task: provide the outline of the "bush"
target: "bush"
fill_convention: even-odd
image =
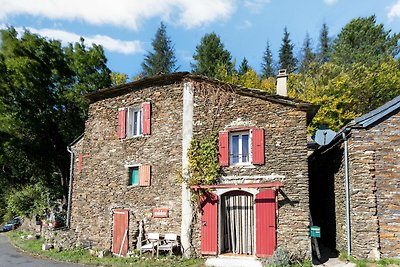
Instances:
[[[278,247],[275,251],[272,257],[267,259],[265,263],[266,266],[279,267],[283,267],[290,266],[290,259],[289,254],[286,249],[282,248],[283,247]]]
[[[40,186],[36,185],[29,185],[24,187],[19,190],[14,189],[9,192],[5,198],[6,210],[4,217],[5,220],[8,220],[14,216],[23,216],[27,217],[36,214],[41,214],[46,206],[46,190]]]

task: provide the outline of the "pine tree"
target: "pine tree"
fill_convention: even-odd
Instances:
[[[331,48],[330,39],[328,36],[328,28],[326,24],[327,23],[324,23],[321,30],[319,40],[319,44],[318,59],[321,64],[322,62],[322,64],[327,62],[330,61],[332,49]]]
[[[171,41],[166,32],[166,26],[162,22],[156,33],[155,37],[152,42],[153,52],[149,52],[145,57],[144,61],[141,65],[143,70],[143,76],[151,76],[156,75],[159,73],[170,73],[175,71],[179,68],[176,68],[176,60],[174,47],[171,43]]]
[[[353,19],[343,28],[334,42],[333,49],[332,62],[342,65],[348,68],[354,63],[360,63],[369,65],[378,63],[397,56],[400,50],[399,44],[400,34],[396,34],[390,35],[391,31],[385,31],[383,24],[376,24],[376,18],[374,15],[369,17]]]
[[[231,53],[223,47],[225,46],[221,41],[219,36],[215,33],[211,33],[203,36],[201,40],[199,45],[196,46],[196,51],[192,58],[197,62],[192,65],[192,70],[194,73],[203,75],[211,77],[215,77],[217,73],[217,66],[220,65],[224,66],[229,74],[233,71],[233,65],[231,62]]]
[[[243,75],[243,74],[247,73],[248,70],[250,70],[250,66],[248,64],[248,60],[244,57],[239,67],[238,72],[239,75]]]
[[[265,52],[263,57],[263,61],[261,65],[262,69],[261,70],[261,77],[264,78],[273,77],[275,74],[275,70],[272,55],[272,51],[271,53],[269,41],[267,41],[267,44]]]
[[[286,69],[288,73],[294,72],[296,68],[296,65],[297,61],[294,57],[293,52],[294,46],[291,42],[290,37],[289,39],[289,34],[286,27],[284,29],[284,36],[282,40],[282,44],[280,49],[279,52],[279,58],[280,68],[282,69]]]
[[[299,72],[303,74],[306,74],[308,71],[312,62],[315,60],[315,55],[311,47],[311,38],[310,38],[308,33],[306,33],[306,36],[304,40],[303,46],[301,52],[302,56],[302,60],[300,65]]]

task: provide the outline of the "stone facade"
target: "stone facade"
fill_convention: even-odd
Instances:
[[[349,137],[349,163],[351,242],[351,255],[362,258],[400,257],[400,155],[400,115],[398,111],[369,128],[352,127]],[[315,189],[310,191],[312,213],[321,226],[322,240],[325,244],[338,250],[346,251],[345,196],[345,188],[343,164],[343,143],[339,142],[325,150],[317,151],[310,160],[310,172],[311,176],[310,187]],[[335,217],[329,216],[330,221],[324,221],[324,212],[322,206],[326,206],[328,214],[335,213]],[[334,197],[334,202],[323,198],[322,194]],[[313,190],[322,190],[319,188],[326,188],[321,194]]]
[[[94,247],[102,249],[110,249],[112,244],[112,209],[129,209],[129,250],[136,247],[139,220],[144,220],[145,232],[174,233],[181,234],[182,209],[181,186],[176,177],[182,167],[182,153],[183,93],[185,85],[190,84],[193,90],[193,106],[192,131],[193,137],[203,136],[223,130],[244,127],[259,127],[265,129],[265,164],[248,167],[224,167],[220,183],[242,183],[283,182],[284,186],[278,195],[277,226],[277,246],[282,246],[302,257],[309,257],[309,211],[306,127],[309,103],[295,102],[288,98],[268,98],[261,94],[240,94],[245,89],[233,90],[230,86],[198,76],[186,75],[168,81],[160,80],[146,83],[136,82],[123,86],[119,92],[111,88],[102,96],[95,95],[90,97],[91,101],[83,139],[74,146],[74,153],[84,155],[81,170],[78,174],[78,157],[75,161],[70,230],[74,232],[79,242],[91,241]],[[138,106],[144,102],[151,102],[151,135],[121,140],[117,139],[118,109],[122,107]],[[130,164],[151,164],[151,185],[146,187],[128,186],[128,171],[126,166]],[[194,212],[191,233],[191,242],[195,252],[200,255],[200,213]],[[152,218],[152,208],[169,208],[169,218]]]

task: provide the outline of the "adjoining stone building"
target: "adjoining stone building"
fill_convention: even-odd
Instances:
[[[315,225],[321,226],[321,241],[324,245],[339,251],[346,251],[349,247],[351,255],[363,258],[400,257],[400,95],[384,105],[356,119],[343,128],[329,144],[318,148],[310,157],[310,208]],[[345,139],[348,149],[349,223],[349,240],[347,236],[346,225],[345,156]]]
[[[144,232],[177,233],[180,237],[184,255],[217,255],[227,253],[263,257],[270,256],[279,245],[304,257],[309,256],[309,197],[306,129],[319,107],[281,95],[269,95],[264,91],[238,87],[188,73],[175,73],[151,77],[123,85],[97,91],[86,96],[90,103],[89,114],[83,137],[72,146],[74,154],[70,210],[70,228],[79,242],[91,242],[96,248],[111,249],[115,253],[125,254],[137,247],[139,223],[144,225]],[[191,190],[185,182],[188,177],[188,152],[192,138],[206,137],[212,134],[219,134],[219,162],[221,166],[221,174],[217,184],[193,186]],[[196,196],[202,189],[207,189],[207,193]],[[199,207],[192,202],[197,196]],[[183,175],[183,181],[177,177]]]

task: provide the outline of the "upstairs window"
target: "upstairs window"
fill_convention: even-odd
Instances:
[[[253,164],[258,165],[262,165],[265,163],[264,146],[264,129],[260,128],[251,128],[253,129],[238,131],[220,131],[218,140],[219,154],[218,156],[219,160],[220,166],[228,166]]]
[[[230,162],[232,165],[239,164],[245,164],[250,162],[250,138],[249,131],[244,131],[246,132],[234,132],[230,133],[229,137],[230,139],[230,149],[229,153],[230,157]]]
[[[142,110],[139,108],[135,108],[129,107],[127,113],[127,118],[126,122],[127,126],[127,130],[126,137],[130,137],[139,136],[142,134]]]
[[[134,107],[126,107],[118,109],[118,126],[117,130],[118,138],[122,139],[145,135],[150,135],[151,111],[151,107],[149,102],[145,102],[140,105],[142,106]]]

